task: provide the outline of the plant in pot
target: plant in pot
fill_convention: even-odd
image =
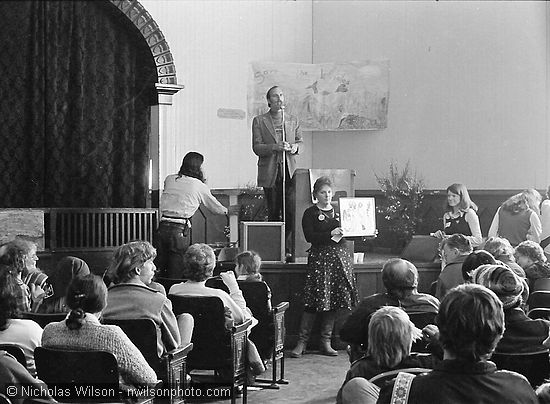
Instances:
[[[391,162],[388,173],[381,175],[375,174],[378,183],[385,198],[384,203],[377,209],[383,216],[386,222],[385,230],[380,233],[386,233],[392,252],[401,252],[415,233],[417,226],[421,222],[420,209],[424,197],[425,189],[424,181],[415,171],[411,170],[409,161],[401,170],[396,162]]]
[[[244,221],[268,221],[267,206],[264,197],[263,189],[250,184],[247,184],[241,188],[241,193],[239,196],[240,211],[239,212],[239,222]]]

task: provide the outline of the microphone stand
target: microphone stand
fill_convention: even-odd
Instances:
[[[282,230],[286,233],[286,150],[283,150],[282,157],[282,220],[284,225]],[[282,137],[283,145],[286,141],[286,130],[285,125],[284,106],[285,105],[281,106],[282,116]],[[286,235],[284,238],[284,246],[286,252]]]

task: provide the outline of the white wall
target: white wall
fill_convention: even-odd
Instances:
[[[216,115],[218,108],[246,109],[248,63],[254,59],[310,63],[388,58],[391,65],[388,128],[380,131],[306,133],[306,152],[300,159],[300,167],[353,168],[357,170],[356,189],[377,189],[374,172],[384,173],[392,159],[403,165],[407,160],[424,176],[429,188],[444,188],[452,182],[463,182],[472,189],[544,188],[549,181],[548,147],[548,7],[544,2],[356,1],[332,0],[262,0],[224,1],[196,0],[141,0],[168,39],[175,61],[179,83],[186,87],[174,97],[174,123],[178,137],[164,165],[165,171],[176,172],[184,154],[191,149],[205,153],[209,186],[223,188],[234,187],[256,181],[256,156],[252,153],[250,128],[247,120],[220,119]]]
[[[186,152],[194,150],[205,154],[205,167],[209,186],[216,188],[230,188],[256,182],[256,166],[257,158],[252,152],[250,123],[246,120],[217,118],[218,108],[238,109],[246,112],[248,71],[250,61],[265,60],[311,63],[312,41],[311,0],[290,1],[280,0],[243,1],[211,0],[143,0],[139,1],[156,21],[167,40],[175,60],[178,83],[186,87],[174,96],[174,117],[177,136],[176,147],[167,151],[164,175],[177,171]],[[309,168],[311,157],[305,153],[301,166]]]
[[[373,172],[385,172],[392,158],[402,165],[408,160],[425,178],[430,188],[444,188],[454,182],[462,182],[472,189],[499,189],[535,187],[545,188],[549,181],[546,150],[548,144],[547,33],[546,3],[542,2],[434,2],[316,1],[313,9],[314,63],[338,60],[387,58],[391,62],[388,128],[382,131],[353,133],[314,133],[313,138],[313,166],[357,168],[357,189],[377,188]]]

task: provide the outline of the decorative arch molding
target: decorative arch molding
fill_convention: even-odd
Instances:
[[[177,85],[176,71],[173,58],[168,44],[158,25],[151,16],[139,2],[138,0],[108,0],[115,6],[128,18],[139,31],[147,43],[153,56],[157,70],[158,79],[158,83],[162,85]]]

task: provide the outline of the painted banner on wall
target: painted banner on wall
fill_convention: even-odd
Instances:
[[[387,127],[387,119],[389,92],[389,60],[376,61],[347,62],[335,63],[309,64],[266,62],[251,62],[251,74],[248,87],[248,114],[250,119],[267,111],[266,93],[269,88],[276,85],[282,87],[285,97],[286,111],[298,117],[303,129],[324,131],[341,130],[379,130]]]

